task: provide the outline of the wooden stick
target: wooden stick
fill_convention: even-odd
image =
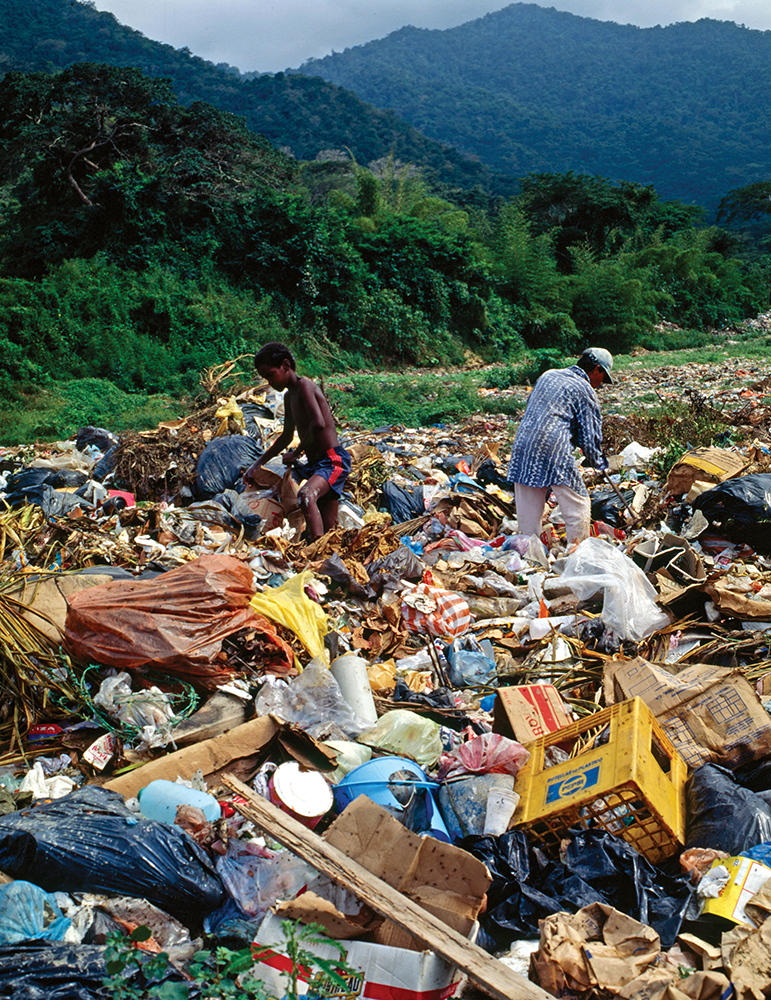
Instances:
[[[249,804],[234,802],[234,808],[290,850],[354,894],[379,914],[391,920],[419,940],[423,945],[463,971],[474,984],[496,1000],[554,1000],[553,996],[520,976],[427,911],[377,877],[346,855],[253,791],[230,773],[222,777],[223,783]]]

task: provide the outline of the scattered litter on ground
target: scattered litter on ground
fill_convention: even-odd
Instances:
[[[504,468],[513,435],[507,418],[478,415],[455,426],[340,431],[354,461],[335,530],[306,543],[294,472],[272,462],[246,491],[242,477],[282,425],[281,395],[253,388],[149,432],[116,435],[106,428],[82,427],[74,440],[0,453],[0,898],[0,995],[58,980],[76,997],[116,996],[116,969],[132,983],[169,982],[165,995],[181,996],[220,946],[241,957],[226,975],[249,997],[248,969],[280,997],[299,944],[308,994],[414,998],[480,991],[495,997],[760,997],[771,986],[771,366],[726,358],[725,364],[624,371],[602,393],[611,480],[584,473],[592,500],[592,534],[569,553],[559,506],[548,506],[541,537],[520,535]],[[692,421],[719,421],[724,433],[708,447],[695,446],[661,416],[669,400]]]

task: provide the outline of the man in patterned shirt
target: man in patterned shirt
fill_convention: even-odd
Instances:
[[[540,535],[545,504],[550,490],[555,494],[565,522],[569,552],[590,533],[590,499],[573,454],[574,448],[579,447],[590,464],[601,472],[608,468],[608,462],[602,452],[602,434],[600,408],[595,390],[605,382],[611,383],[612,355],[602,347],[586,349],[576,364],[568,368],[547,370],[536,382],[517,432],[506,479],[514,485],[518,525],[521,534]]]

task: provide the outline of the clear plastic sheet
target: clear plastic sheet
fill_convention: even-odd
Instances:
[[[669,616],[656,605],[656,591],[641,569],[619,549],[600,538],[585,539],[567,560],[559,584],[569,587],[579,600],[589,600],[602,590],[603,596],[602,620],[617,639],[638,642],[646,636],[666,627],[670,622]]]

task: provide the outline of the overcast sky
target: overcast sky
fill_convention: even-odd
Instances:
[[[290,0],[95,0],[96,9],[112,12],[122,24],[139,30],[149,38],[180,48],[186,45],[193,53],[215,63],[225,62],[245,71],[275,72],[299,66],[306,60],[380,38],[405,25],[443,29],[469,21],[509,5],[491,0]],[[709,18],[731,21],[756,29],[771,30],[771,3],[767,0],[564,0],[555,4],[539,4],[586,17],[645,27]]]

